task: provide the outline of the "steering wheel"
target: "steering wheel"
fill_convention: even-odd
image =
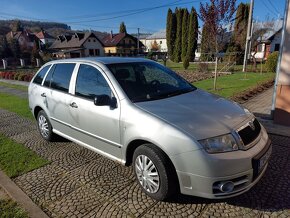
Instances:
[[[149,85],[156,86],[160,85],[160,82],[157,80],[153,80],[149,83],[151,84]]]

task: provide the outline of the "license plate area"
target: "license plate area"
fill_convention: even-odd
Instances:
[[[264,154],[263,152],[252,159],[253,171],[253,180],[255,180],[264,168],[268,161],[270,157],[272,152],[272,148],[271,144],[268,144],[268,147],[267,145]]]

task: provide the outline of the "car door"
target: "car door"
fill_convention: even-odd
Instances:
[[[54,65],[47,75],[43,83],[43,87],[46,88],[42,95],[45,99],[46,107],[49,112],[49,116],[54,130],[58,134],[67,136],[70,135],[71,128],[68,120],[69,118],[68,114],[69,108],[69,102],[71,102],[72,95],[69,94],[69,90],[71,78],[73,71],[75,67],[75,63],[59,63]]]
[[[117,97],[116,95],[103,74],[101,69],[89,64],[80,64],[74,79],[75,81],[75,88],[73,91],[74,96],[70,103],[69,114],[68,112],[70,122],[72,126],[74,137],[88,147],[111,158],[120,160],[121,156],[120,133],[120,127],[119,123],[120,113],[120,106],[112,107],[107,105],[101,106],[96,106],[94,103],[95,96],[102,95],[106,95],[110,97]]]

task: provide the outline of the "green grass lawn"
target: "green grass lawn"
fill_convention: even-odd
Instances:
[[[50,162],[40,157],[35,153],[31,150],[16,142],[0,134],[0,166],[1,170],[3,170],[7,176],[12,177],[16,177],[23,174],[43,166],[49,163]]]
[[[18,206],[15,202],[10,199],[9,200],[5,199],[0,199],[0,217],[3,218],[29,218],[28,214],[25,210]]]
[[[4,82],[0,82],[0,86],[8,87],[11,88],[23,91],[27,91],[26,92],[28,91],[28,87],[27,86],[19,85],[12,84]]]
[[[264,74],[256,73],[247,73],[245,78],[245,73],[236,73],[230,75],[222,76],[217,78],[217,89],[215,92],[213,89],[213,79],[209,79],[197,82],[194,83],[195,86],[199,88],[224,97],[229,98],[241,92],[255,87],[260,83],[261,83],[274,79],[275,75],[274,73],[262,73]]]
[[[172,61],[168,60],[166,63],[166,66],[170,68],[174,71],[185,71],[183,65],[183,63],[176,63]],[[198,71],[199,67],[200,69],[199,62],[190,63],[190,64],[187,70],[188,71]],[[231,69],[235,72],[242,71],[243,66],[241,65],[233,65]],[[213,63],[208,63],[208,67],[209,71],[214,71],[215,67],[215,64]],[[222,67],[224,71],[226,68],[226,67],[224,68],[224,67],[226,63],[219,63],[218,66],[218,70],[222,70]],[[261,67],[261,63],[257,63],[257,71],[260,71]],[[247,70],[251,70],[252,66],[250,65],[249,64]],[[263,63],[262,70],[265,71],[265,67]],[[159,61],[159,63],[163,64],[163,61]]]
[[[8,110],[16,113],[21,116],[31,119],[35,119],[34,118],[30,110],[29,111],[28,99],[24,99],[16,96],[14,95],[4,93],[0,93],[0,108]]]

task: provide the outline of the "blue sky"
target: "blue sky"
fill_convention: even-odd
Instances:
[[[74,1],[70,0],[50,1],[28,0],[0,0],[0,19],[11,19],[15,18],[24,19],[62,22],[66,23],[74,29],[82,30],[85,29],[92,29],[102,31],[118,31],[120,22],[124,21],[127,27],[128,33],[136,33],[139,26],[141,32],[154,32],[165,28],[166,24],[166,17],[168,8],[183,7],[191,8],[193,6],[199,11],[200,2],[209,2],[209,0],[145,0],[141,1],[133,0],[96,0],[98,1],[88,0]],[[273,18],[283,17],[284,14],[285,0],[254,0],[255,4],[254,11],[254,18],[260,20],[264,20],[268,17]],[[241,2],[250,2],[243,0],[237,0],[237,4]],[[158,7],[150,11],[148,8]]]

